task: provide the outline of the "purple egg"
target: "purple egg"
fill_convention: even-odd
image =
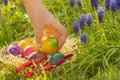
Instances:
[[[16,45],[12,45],[8,47],[6,53],[7,54],[11,54],[15,56],[16,56],[20,55],[22,51],[20,47]]]

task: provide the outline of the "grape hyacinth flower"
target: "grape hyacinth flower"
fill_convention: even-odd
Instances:
[[[110,10],[110,0],[105,0],[105,4],[106,10]]]
[[[8,0],[4,0],[4,5],[8,6],[6,5],[8,5]]]
[[[73,28],[74,26],[74,33],[77,34],[79,29],[79,25],[78,21],[75,21],[74,24]]]
[[[100,7],[98,9],[98,17],[99,23],[101,23],[103,18],[103,12],[104,14],[103,9],[104,8]]]
[[[87,15],[87,19],[86,22],[88,26],[91,26],[92,22],[92,15],[90,13]]]
[[[116,0],[111,0],[111,5],[110,3],[111,7],[111,11],[114,13],[116,10]]]
[[[118,7],[120,10],[120,0],[116,0],[117,9]]]
[[[82,29],[83,31],[85,22],[85,18],[84,14],[81,14],[80,19],[80,29]]]
[[[86,34],[81,34],[80,37],[80,39],[82,43],[86,43],[87,41]]]
[[[98,0],[91,0],[91,5],[93,9],[98,9]]]
[[[74,2],[76,1],[73,0],[69,0],[71,8],[72,7],[74,6]]]
[[[82,6],[81,0],[79,0],[77,1],[78,7],[80,7]]]

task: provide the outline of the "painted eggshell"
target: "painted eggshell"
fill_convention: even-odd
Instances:
[[[41,52],[42,52],[47,55],[50,55],[57,51],[58,45],[58,41],[53,37],[48,37],[48,38],[42,41],[41,48]]]
[[[22,55],[24,58],[27,57],[29,58],[36,54],[37,54],[38,51],[37,48],[30,45],[29,45],[25,47],[23,51]]]
[[[58,61],[64,58],[64,54],[59,52],[56,52],[50,56],[48,57],[50,58],[48,58],[51,63],[55,65],[57,61]]]
[[[11,54],[15,56],[16,56],[20,55],[22,51],[20,47],[16,45],[10,45],[7,49],[6,54]]]
[[[21,49],[23,49],[27,46],[29,45],[33,45],[31,41],[23,40],[22,40],[18,43],[18,47],[19,45]]]

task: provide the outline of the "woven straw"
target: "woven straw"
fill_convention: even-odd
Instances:
[[[27,60],[23,58],[21,58],[21,55],[16,57],[17,56],[9,55],[5,55],[6,51],[6,50],[9,45],[4,47],[0,50],[0,61],[6,63],[4,64],[9,64],[14,66],[17,67],[26,62]],[[74,38],[72,38],[68,37],[65,44],[63,46],[60,52],[65,53],[63,54],[69,53],[73,53],[75,49],[76,50],[77,49],[76,42]],[[35,39],[33,38],[29,38],[25,40],[33,41],[31,42],[35,43]],[[71,61],[74,61],[76,58],[75,53],[74,55],[71,59]],[[20,41],[16,41],[10,44],[10,45],[14,44],[18,44],[19,42]]]

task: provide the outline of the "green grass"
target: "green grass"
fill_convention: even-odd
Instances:
[[[77,6],[76,2],[74,8],[69,7],[69,0],[42,0],[42,2],[48,9],[60,22],[62,24],[66,27],[67,30],[69,35],[74,34],[73,31],[73,24],[75,20],[79,20],[80,14],[84,14],[86,15],[89,13],[91,13],[93,17],[93,21],[92,26],[90,29],[86,24],[84,31],[79,30],[79,35],[75,35],[71,36],[78,39],[77,43],[78,49],[73,53],[76,54],[77,58],[75,61],[70,63],[64,64],[57,68],[57,70],[54,75],[50,72],[46,72],[46,75],[44,79],[47,78],[47,80],[60,80],[61,77],[64,80],[119,80],[120,78],[120,25],[119,27],[120,23],[119,24],[120,19],[119,14],[119,10],[113,14],[112,15],[111,11],[106,11],[105,8],[104,4],[104,0],[99,1],[99,8],[101,5],[104,9],[104,12],[103,23],[99,24],[97,16],[97,11],[92,9],[90,4],[90,0],[82,0],[82,6],[81,8],[77,7]],[[14,41],[24,39],[29,37],[33,37],[34,35],[33,29],[27,17],[24,16],[26,16],[26,12],[23,6],[19,1],[10,3],[7,7],[6,7],[2,5],[2,9],[3,19],[2,23],[0,25],[0,47],[2,47]],[[18,75],[14,77],[14,69],[16,68],[11,65],[7,65],[1,62],[0,65],[0,80],[37,80],[41,77],[36,71],[36,75],[30,78],[26,79],[23,78],[24,71]],[[86,32],[87,36],[87,42],[84,46],[79,40],[80,34],[81,34]]]

